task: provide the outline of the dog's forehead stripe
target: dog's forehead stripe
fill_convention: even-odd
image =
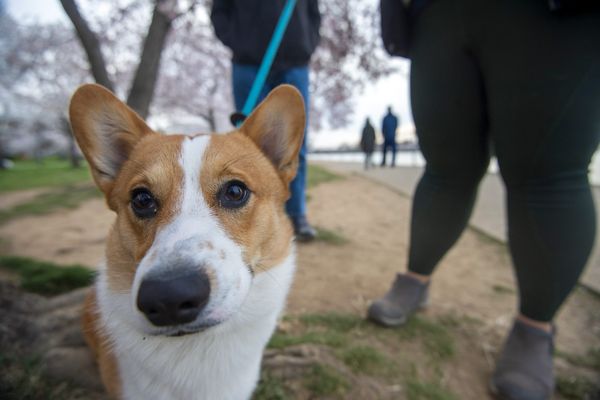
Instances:
[[[198,136],[190,138],[185,138],[182,144],[180,164],[183,170],[184,179],[183,186],[183,193],[180,212],[183,214],[198,212],[199,209],[205,207],[204,201],[201,190],[199,186],[200,180],[200,172],[204,155],[210,141],[210,136]]]
[[[182,140],[180,150],[178,162],[182,172],[180,196],[178,200],[178,204],[174,205],[174,218],[167,224],[159,228],[151,247],[138,267],[134,284],[134,291],[136,291],[143,277],[149,273],[160,273],[160,271],[169,271],[173,266],[168,260],[175,250],[179,253],[192,242],[190,238],[197,237],[202,241],[207,241],[206,232],[214,229],[216,224],[207,205],[204,200],[200,186],[200,172],[204,155],[209,142],[209,136],[200,136],[196,137],[186,137]]]

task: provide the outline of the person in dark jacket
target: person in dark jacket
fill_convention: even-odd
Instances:
[[[596,225],[594,202],[588,178],[588,167],[600,141],[600,1],[448,0],[412,0],[409,53],[411,60],[411,103],[419,144],[426,161],[426,167],[414,193],[407,273],[399,274],[384,297],[373,302],[368,312],[369,318],[383,325],[401,325],[427,301],[430,281],[435,268],[456,242],[467,225],[476,197],[479,184],[487,170],[493,146],[507,194],[508,240],[518,287],[518,308],[491,380],[492,391],[500,398],[510,400],[546,400],[551,398],[555,384],[552,358],[555,330],[552,320],[576,284],[593,248]],[[413,5],[421,7],[416,18]]]
[[[253,83],[279,17],[286,2],[285,0],[213,0],[211,19],[216,35],[233,52],[232,65],[233,92],[236,107],[238,111],[242,109]],[[319,42],[319,31],[321,19],[317,0],[298,0],[276,55],[266,82],[259,97],[259,103],[274,88],[281,84],[290,84],[296,87],[303,95],[308,122],[309,100],[309,61]],[[306,139],[306,133],[299,157],[299,163],[297,175],[290,185],[291,196],[286,205],[286,210],[292,221],[297,239],[301,241],[312,240],[316,235],[316,231],[309,223],[306,216],[306,206],[305,193],[307,168],[306,159]]]
[[[386,164],[386,155],[388,151],[391,151],[391,166],[395,168],[396,150],[396,132],[398,125],[398,119],[392,112],[391,107],[388,107],[388,111],[383,120],[382,125],[382,132],[384,140],[382,150],[382,160],[381,165],[383,168]]]
[[[361,149],[365,154],[365,160],[364,169],[367,170],[373,166],[372,161],[372,155],[374,151],[375,143],[375,132],[374,128],[371,123],[369,118],[367,118],[364,126],[362,132],[360,144]]]

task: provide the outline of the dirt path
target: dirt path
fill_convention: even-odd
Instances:
[[[33,199],[42,193],[46,192],[48,189],[32,189],[28,190],[24,190],[12,192],[5,192],[0,195],[0,210],[5,210],[10,208],[18,204],[27,202]]]
[[[298,246],[299,265],[296,279],[288,302],[288,313],[292,315],[321,312],[343,312],[363,316],[369,302],[386,291],[397,272],[404,269],[407,253],[410,200],[387,188],[357,176],[347,176],[343,179],[317,186],[310,191],[309,213],[312,220],[318,227],[333,231],[347,239],[348,243],[340,245],[318,242]],[[442,373],[447,386],[463,400],[487,399],[487,379],[492,370],[494,357],[513,316],[516,300],[510,260],[505,246],[472,230],[467,230],[458,244],[441,263],[432,286],[430,307],[425,313],[430,317],[453,316],[461,320],[475,321],[458,330],[456,355]],[[0,227],[0,237],[8,240],[11,253],[64,263],[81,263],[93,267],[102,257],[104,239],[113,219],[102,200],[94,199],[71,211],[61,211],[48,216],[15,220]],[[577,290],[562,309],[557,321],[559,333],[557,349],[570,354],[583,355],[591,348],[600,348],[600,300],[586,291]],[[557,359],[558,369],[571,368]]]
[[[65,264],[72,264],[76,263],[92,267],[96,266],[103,259],[104,249],[104,242],[115,215],[107,209],[103,199],[98,198],[86,202],[74,210],[60,210],[48,215],[19,218],[0,226],[0,238],[7,240],[10,253]]]
[[[350,176],[343,180],[316,187],[311,193],[312,200],[309,204],[310,215],[319,226],[339,232],[350,240],[349,244],[338,247],[317,243],[299,248],[299,268],[289,304],[289,313],[341,310],[364,315],[370,300],[379,297],[387,290],[397,272],[404,270],[407,257],[410,205],[409,199],[358,176]],[[447,373],[449,387],[463,399],[487,399],[487,380],[493,369],[495,355],[512,321],[517,300],[510,259],[506,246],[468,228],[457,244],[439,266],[431,290],[431,305],[425,313],[432,316],[453,315],[479,321],[474,332],[463,332],[463,337],[459,339],[457,355]],[[600,300],[587,292],[577,289],[562,309],[557,320],[558,332],[557,348],[564,352],[583,355],[590,349],[600,347]]]
[[[299,268],[289,304],[289,312],[296,313],[311,311],[341,310],[363,314],[371,299],[379,297],[388,289],[396,273],[404,270],[407,257],[410,204],[409,199],[358,176],[350,176],[343,180],[319,186],[313,189],[308,211],[318,226],[338,232],[351,241],[346,245],[335,247],[322,242],[299,247]],[[431,307],[427,312],[433,315],[453,313],[480,320],[492,332],[502,336],[511,323],[517,301],[510,259],[506,246],[468,228],[458,243],[438,267],[431,289]],[[580,352],[592,345],[600,345],[600,310],[590,306],[599,304],[593,295],[577,290],[561,311],[557,322],[560,333],[558,345]],[[595,318],[596,326],[590,326],[588,318]]]

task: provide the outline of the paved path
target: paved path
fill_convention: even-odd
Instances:
[[[480,187],[478,198],[470,223],[472,227],[502,242],[507,242],[506,231],[506,214],[504,204],[505,191],[499,176],[495,174],[487,174]],[[422,168],[414,167],[379,168],[363,171],[361,163],[341,162],[318,162],[331,170],[343,173],[356,173],[386,185],[408,196],[412,196],[417,182],[422,172]],[[596,245],[585,272],[581,280],[584,285],[600,294],[600,233],[596,236]],[[600,232],[600,187],[594,186],[594,196],[599,209],[596,217]]]

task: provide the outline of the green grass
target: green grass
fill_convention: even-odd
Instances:
[[[11,256],[0,256],[0,267],[14,272],[19,275],[22,288],[28,291],[44,295],[54,295],[67,292],[74,289],[90,285],[93,280],[94,272],[86,267],[79,265],[61,266],[47,262],[35,260],[30,258]]]
[[[317,227],[316,229],[317,233],[316,240],[324,242],[329,244],[336,245],[343,245],[349,242],[347,238],[336,232],[322,228]]]
[[[453,357],[455,353],[454,341],[448,331],[457,322],[451,319],[447,320],[443,320],[437,323],[423,318],[419,316],[413,316],[402,328],[397,330],[397,332],[401,339],[407,340],[411,340],[415,338],[420,338],[424,345],[429,355],[434,359],[441,361],[446,361]]]
[[[98,197],[102,195],[100,191],[91,185],[75,186],[70,185],[62,188],[45,193],[40,194],[29,202],[22,203],[6,210],[0,210],[0,225],[13,219],[25,216],[34,215],[42,215],[50,213],[59,209],[69,209],[77,207],[83,202],[91,198]]]
[[[372,376],[383,375],[393,376],[397,371],[397,365],[385,356],[375,349],[369,346],[355,346],[342,351],[340,357],[345,364],[355,373],[361,373]]]
[[[92,180],[84,162],[80,168],[72,168],[67,160],[63,160],[56,158],[46,158],[42,164],[37,164],[33,161],[16,161],[13,169],[4,170],[0,170],[0,192],[4,192],[44,187],[49,187],[69,185]]]
[[[307,188],[312,188],[320,184],[337,180],[343,179],[342,175],[335,174],[324,168],[316,165],[308,164],[307,183]]]
[[[345,379],[331,367],[324,365],[318,364],[313,366],[305,376],[304,379],[306,388],[311,391],[313,395],[321,396],[342,395],[347,391],[350,386],[346,379]]]
[[[332,355],[344,363],[354,374],[365,375],[389,382],[397,380],[399,375],[407,385],[412,400],[426,399],[453,400],[458,399],[454,394],[443,388],[442,381],[442,364],[452,358],[455,352],[454,341],[450,333],[460,327],[461,321],[454,317],[448,317],[432,320],[422,317],[414,317],[401,329],[382,329],[366,321],[359,315],[330,312],[286,317],[286,321],[296,326],[295,333],[276,333],[268,347],[280,349],[299,344],[315,344],[329,347]],[[424,349],[428,371],[437,371],[438,378],[431,376],[425,384],[411,377],[411,374],[401,373],[402,366],[390,355],[381,352],[378,347],[371,345],[373,342],[382,344],[389,343],[398,343],[398,339],[420,345]],[[314,396],[318,395],[314,387],[309,389]],[[312,379],[316,379],[315,372]]]
[[[78,390],[74,389],[66,382],[57,382],[51,381],[42,375],[40,357],[36,356],[32,357],[20,357],[14,354],[9,354],[5,353],[0,353],[0,398],[4,400],[36,400],[40,399],[55,400],[60,400],[68,398],[85,398]]]
[[[566,360],[571,364],[575,366],[592,369],[600,373],[600,347],[595,347],[590,349],[589,349],[585,355],[576,355],[567,353],[560,351],[556,351],[556,356],[562,358]]]
[[[274,349],[282,349],[291,346],[303,344],[312,344],[323,345],[335,348],[340,348],[347,345],[349,338],[347,334],[352,329],[361,327],[367,325],[362,319],[356,316],[348,314],[332,313],[326,313],[322,314],[307,314],[296,317],[285,317],[287,321],[297,320],[309,330],[296,334],[292,334],[276,332],[271,339],[268,347]]]
[[[298,317],[298,319],[303,325],[311,327],[319,326],[324,327],[335,332],[346,333],[353,329],[367,326],[367,322],[362,318],[355,315],[331,312],[327,313],[315,314],[305,314]]]
[[[597,399],[596,395],[600,395],[600,385],[596,384],[588,378],[573,376],[572,377],[558,376],[556,382],[556,391],[561,394],[564,398],[571,400],[580,400]]]
[[[267,346],[272,349],[281,349],[296,345],[307,344],[314,344],[323,345],[335,348],[341,347],[347,345],[347,338],[342,334],[335,332],[308,332],[297,335],[286,334],[278,333],[274,334]]]
[[[34,399],[41,382],[41,378],[39,370],[39,359],[35,358],[20,358],[4,354],[0,354],[0,398],[5,399]]]
[[[445,389],[436,383],[427,383],[421,382],[413,378],[408,378],[405,383],[406,391],[406,396],[408,400],[458,400],[458,397],[449,391]]]
[[[407,324],[400,329],[383,329],[374,325],[358,315],[330,312],[288,316],[284,319],[294,327],[293,333],[276,333],[268,347],[280,349],[299,344],[313,344],[330,347],[330,353],[350,369],[354,374],[365,375],[391,383],[400,379],[405,385],[408,400],[430,399],[437,400],[457,400],[456,396],[444,388],[442,366],[455,355],[455,344],[451,333],[460,327],[464,320],[449,316],[433,320],[418,316],[411,318]],[[384,350],[389,346],[395,346],[404,340],[403,348],[415,346],[423,349],[417,352],[427,365],[427,370],[434,373],[424,381],[418,381],[416,368],[412,373],[404,372],[410,360],[404,357],[400,363]],[[314,385],[306,388],[311,391],[311,396],[340,396],[339,387],[334,385],[336,392],[326,390],[322,395],[319,388],[328,386],[320,381],[322,372],[318,370],[304,377],[306,384]],[[344,391],[350,390],[352,382],[347,386],[341,384]],[[327,382],[329,378],[322,378]]]
[[[414,316],[400,329],[390,330],[377,328],[359,316],[347,314],[331,312],[318,314],[307,314],[294,317],[308,330],[304,333],[296,335],[278,333],[273,337],[270,347],[275,348],[284,348],[292,345],[309,343],[316,344],[322,344],[337,348],[345,346],[350,340],[349,334],[353,332],[369,333],[398,337],[402,340],[410,340],[417,339],[422,342],[429,355],[435,360],[444,361],[451,359],[455,353],[454,340],[449,332],[460,324],[456,319],[448,317],[436,321],[432,321],[419,316]]]
[[[269,373],[263,372],[261,376],[260,380],[252,398],[254,400],[287,400],[291,398],[286,388],[284,382],[280,378],[276,377]]]

